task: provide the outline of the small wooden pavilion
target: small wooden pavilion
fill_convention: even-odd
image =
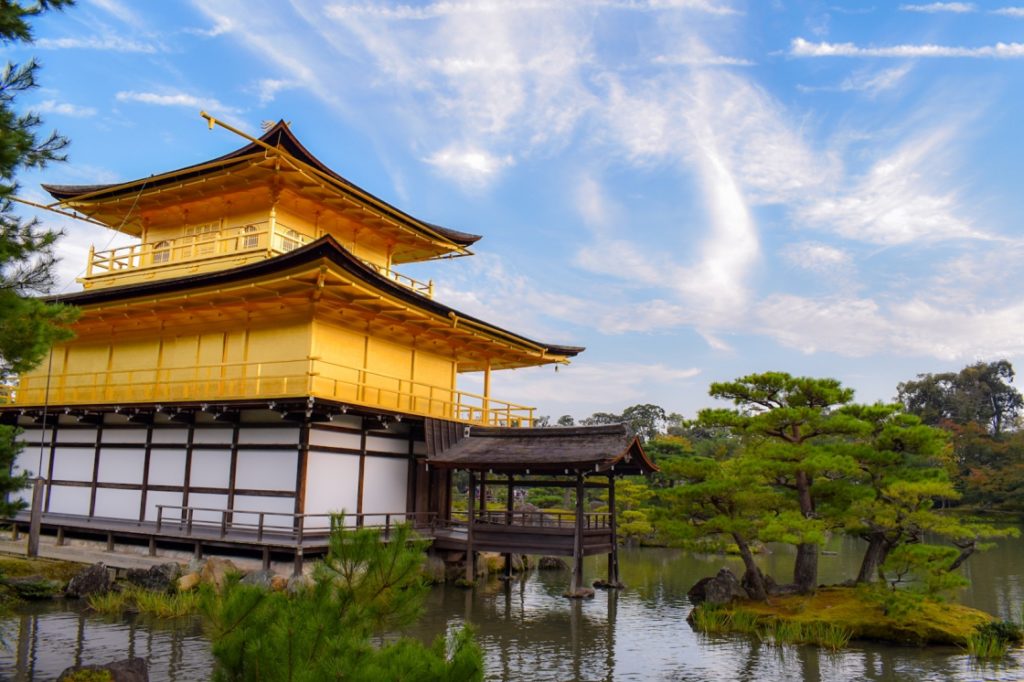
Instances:
[[[598,554],[608,554],[607,585],[619,586],[615,489],[616,476],[645,474],[659,470],[645,453],[637,437],[623,423],[588,427],[546,428],[466,427],[455,433],[429,429],[427,468],[469,472],[467,511],[462,519],[453,512],[448,527],[435,532],[435,548],[465,551],[467,581],[474,577],[477,551],[499,552],[505,555],[506,575],[510,572],[512,553],[572,556],[572,578],[567,596],[581,596],[584,587],[583,556]],[[515,509],[516,490],[536,487],[571,489],[575,491],[575,510],[571,513]],[[607,512],[588,511],[585,504],[586,490],[607,490]],[[488,490],[498,486],[505,487],[506,508],[501,512],[487,509]]]

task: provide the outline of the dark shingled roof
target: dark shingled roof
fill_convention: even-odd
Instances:
[[[258,139],[271,146],[280,147],[292,156],[328,175],[341,186],[368,197],[387,213],[404,223],[423,224],[444,238],[464,247],[468,246],[479,240],[481,236],[450,229],[415,218],[359,187],[335,172],[318,159],[299,142],[285,122],[281,120]],[[262,146],[251,142],[241,148],[217,158],[170,172],[174,176],[157,178],[146,183],[146,189],[154,188],[211,172],[211,166],[217,164],[228,166],[230,162],[250,155],[266,152]],[[120,194],[139,191],[134,187],[122,188],[126,183],[95,185],[56,185],[42,184],[43,188],[59,201],[69,200],[79,196],[101,192],[92,198],[97,200],[114,197]]]
[[[524,428],[504,427],[470,427],[467,435],[445,449],[428,458],[428,464],[432,467],[466,470],[511,473],[546,473],[550,474],[590,470],[604,473],[614,468],[615,473],[628,475],[654,472],[660,470],[645,454],[639,441],[624,424],[577,427]]]

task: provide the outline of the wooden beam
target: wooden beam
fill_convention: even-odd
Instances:
[[[145,521],[147,499],[152,450],[153,424],[151,419],[147,425],[144,455],[144,462],[141,485],[139,516],[139,521]]]
[[[584,508],[584,497],[585,491],[583,474],[579,472],[576,479],[576,493],[574,534],[572,574],[570,586],[570,596],[575,597],[583,587],[583,559],[584,555],[583,538]]]
[[[610,518],[612,549],[608,556],[608,570],[607,581],[611,587],[619,587],[619,576],[617,531],[617,527],[615,487],[615,477],[614,473],[609,472],[608,497]]]
[[[102,443],[103,421],[101,416],[101,420],[96,426],[96,433],[94,455],[93,469],[91,483],[89,508],[88,517],[94,517],[97,492],[98,472],[101,457]]]
[[[473,542],[474,526],[475,489],[476,483],[474,472],[469,472],[469,479],[467,512],[467,536],[465,566],[465,581],[471,585],[475,580],[475,554]]]

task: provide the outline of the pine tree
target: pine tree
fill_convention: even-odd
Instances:
[[[59,233],[41,228],[37,220],[23,220],[14,212],[12,200],[18,190],[16,176],[23,170],[43,167],[51,161],[61,161],[69,140],[54,132],[42,137],[37,134],[42,120],[34,113],[18,113],[14,104],[17,96],[37,86],[38,63],[30,60],[22,64],[8,63],[0,73],[0,387],[11,384],[16,375],[40,364],[53,343],[70,338],[68,327],[76,315],[73,309],[32,297],[47,292],[53,284],[54,248]],[[28,20],[48,10],[61,9],[72,4],[71,0],[39,0],[27,6],[11,0],[3,0],[0,4],[0,39],[5,43],[20,41],[31,42],[32,34]],[[19,449],[14,428],[0,425],[0,512],[0,516],[10,516],[20,505],[8,503],[4,494],[24,488],[25,477],[10,477],[9,472]]]
[[[241,584],[235,576],[226,583],[221,593],[205,591],[202,601],[217,667],[213,679],[224,682],[289,680],[293,682],[405,680],[412,682],[444,681],[457,682],[482,679],[482,655],[469,630],[465,629],[448,639],[441,637],[430,647],[406,638],[375,645],[382,636],[399,631],[418,619],[427,587],[421,575],[425,544],[415,539],[409,526],[394,527],[387,543],[382,542],[378,531],[371,529],[345,531],[341,517],[335,519],[327,557],[315,570],[312,585],[289,592],[271,592],[257,586]]]

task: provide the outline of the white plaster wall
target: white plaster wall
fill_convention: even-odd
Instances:
[[[183,498],[183,492],[153,491],[151,490],[147,492],[146,505],[146,513],[145,520],[155,522],[157,517],[157,511],[156,504],[170,505],[181,506]],[[167,518],[180,518],[180,510],[164,509],[164,516]]]
[[[248,513],[251,512],[268,512],[264,519],[265,529],[271,526],[284,527],[291,527],[294,520],[294,498],[284,498],[248,496],[235,496],[234,509],[243,511],[233,513],[234,522],[257,525],[259,521],[258,513]]]
[[[106,449],[101,451],[100,461],[97,480],[103,482],[141,484],[144,466],[145,454],[145,449]]]
[[[90,494],[90,488],[65,486],[52,486],[49,512],[56,513],[87,515],[89,510]]]
[[[186,457],[186,452],[182,450],[171,450],[155,449],[151,451],[149,477],[149,485],[171,485],[182,486],[184,481],[184,473]]]
[[[340,415],[335,415],[332,421],[321,423],[357,429],[362,428],[362,421],[360,417],[353,415],[342,414]]]
[[[359,449],[361,442],[361,438],[359,434],[323,429],[311,429],[310,436],[310,446],[316,446],[335,447],[340,448]]]
[[[146,440],[146,429],[142,428],[124,428],[112,429],[108,428],[103,431],[102,436],[102,442],[107,443],[131,443],[144,444]]]
[[[305,508],[306,514],[321,514],[344,511],[355,513],[357,507],[359,460],[357,455],[310,451],[307,461]],[[307,523],[307,527],[325,527],[329,525],[329,519],[310,519]]]
[[[409,451],[409,445],[408,440],[393,438],[388,438],[369,435],[367,438],[367,450],[377,452],[400,454],[406,455]]]
[[[77,428],[73,429],[63,428],[59,428],[57,432],[57,443],[68,443],[95,442],[96,436],[95,430]],[[50,435],[46,435],[47,443]]]
[[[236,471],[236,488],[260,490],[279,490],[294,491],[295,487],[297,459],[297,452],[280,451],[240,450],[238,454],[238,461]]]
[[[197,449],[193,451],[190,475],[190,485],[197,487],[228,487],[229,482],[231,453],[226,450],[205,450]]]
[[[187,443],[188,432],[186,424],[176,427],[166,427],[154,428],[152,438],[152,443],[168,443],[183,444]]]
[[[218,494],[208,494],[190,493],[189,500],[189,506],[196,507],[205,507],[219,510],[227,508],[227,496]],[[193,518],[197,521],[204,521],[213,522],[219,524],[222,518],[220,512],[214,512],[196,511]]]
[[[28,471],[31,477],[35,477],[39,472],[40,467],[39,454],[39,449],[26,447],[18,454],[12,467],[12,472],[16,475],[24,471]],[[44,478],[48,478],[49,474],[49,448],[45,448],[43,454],[41,469],[41,474]]]
[[[134,520],[138,518],[141,496],[141,491],[135,490],[107,489],[97,488],[96,502],[94,515],[100,517],[130,519]]]
[[[63,447],[58,446],[55,451],[53,473],[53,478],[62,480],[91,481],[94,458],[94,448],[85,448]]]
[[[39,443],[41,437],[43,443],[50,443],[50,429],[44,429],[29,427],[30,428],[25,428],[16,436],[16,440],[25,443],[31,442],[34,443]]]
[[[276,428],[259,428],[248,426],[244,426],[240,429],[239,438],[239,443],[248,444],[283,444],[297,446],[299,442],[299,432],[298,428],[288,428],[284,427]]]
[[[375,457],[369,456],[365,462],[363,506],[364,513],[387,512],[404,512],[406,508],[409,461],[404,459]],[[366,519],[367,524],[383,523],[383,517]]]
[[[193,437],[193,444],[232,444],[233,428],[196,428]]]

